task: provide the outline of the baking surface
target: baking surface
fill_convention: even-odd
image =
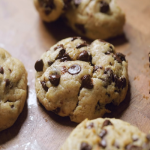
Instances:
[[[69,36],[77,36],[74,32],[63,24],[61,20],[50,24],[42,22],[35,9],[32,0],[0,0],[0,46],[10,52],[15,57],[21,60],[24,64],[28,73],[28,94],[27,101],[23,110],[23,111],[14,125],[10,128],[0,132],[0,150],[57,150],[63,143],[69,134],[77,124],[71,122],[68,117],[63,118],[58,116],[51,112],[47,112],[37,101],[34,86],[35,82],[34,75],[35,74],[34,65],[35,61],[40,58],[41,54],[58,41]],[[128,66],[129,78],[129,89],[125,100],[118,106],[112,106],[112,113],[104,116],[107,117],[112,117],[119,118],[136,126],[144,132],[147,133],[150,129],[150,75],[148,57],[150,50],[150,0],[118,0],[119,6],[123,9],[126,14],[126,24],[124,28],[124,35],[113,39],[109,40],[116,47],[116,51],[124,53],[129,64]]]

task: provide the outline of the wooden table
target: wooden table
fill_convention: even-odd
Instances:
[[[35,74],[34,65],[35,61],[51,46],[61,39],[71,36],[76,35],[72,30],[67,28],[60,20],[54,23],[50,24],[43,23],[39,17],[34,7],[32,0],[0,0],[0,47],[2,47],[9,51],[13,56],[21,60],[24,64],[28,72],[28,98],[22,113],[14,125],[10,128],[4,131],[0,132],[0,150],[57,150],[77,124],[71,122],[68,117],[64,118],[58,116],[53,113],[46,111],[37,101],[34,86],[35,82],[34,75]],[[104,116],[109,117],[115,117],[127,121],[136,126],[144,132],[148,132],[150,129],[150,94],[149,96],[150,84],[148,54],[150,51],[150,0],[120,0],[118,3],[126,13],[126,24],[124,30],[124,36],[121,36],[108,41],[116,46],[116,51],[119,51],[125,54],[129,64],[129,76],[130,86],[125,100],[117,107],[112,107],[112,113]]]

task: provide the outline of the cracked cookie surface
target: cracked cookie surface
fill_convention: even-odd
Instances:
[[[67,21],[66,22],[70,27],[80,35],[87,37],[91,39],[105,39],[116,36],[122,33],[123,31],[123,26],[125,23],[125,15],[122,11],[117,5],[115,0],[72,0],[64,16],[65,16]]]
[[[27,74],[23,64],[20,61],[15,58],[11,57],[11,56],[8,52],[1,48],[0,49],[0,131],[1,131],[13,125],[16,120],[21,112],[22,112],[27,95]]]
[[[75,122],[80,122],[87,118],[92,119],[103,116],[107,112],[111,112],[105,108],[105,105],[111,103],[118,105],[123,101],[126,95],[128,87],[128,79],[127,62],[124,55],[120,53],[115,53],[114,46],[104,41],[96,40],[89,45],[83,40],[79,37],[74,37],[65,39],[52,46],[48,51],[44,53],[40,59],[36,61],[35,65],[36,73],[36,81],[35,85],[37,97],[47,110],[52,111],[61,116],[70,116],[70,119]]]
[[[39,13],[41,18],[45,21],[49,22],[54,21],[59,18],[66,8],[69,1],[70,0],[34,0],[34,4],[36,8]]]
[[[149,150],[150,148],[150,134],[146,134],[142,132],[136,127],[133,126],[126,122],[122,121],[118,119],[113,119],[105,118],[107,119],[98,118],[100,119],[90,120],[86,119],[74,129],[61,148],[61,150]]]

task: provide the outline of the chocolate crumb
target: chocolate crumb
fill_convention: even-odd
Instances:
[[[0,74],[3,74],[4,72],[3,66],[2,68],[0,65]]]

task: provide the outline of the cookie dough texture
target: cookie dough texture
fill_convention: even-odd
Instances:
[[[68,9],[65,14],[65,16],[67,19],[67,24],[75,31],[80,35],[87,37],[91,39],[108,39],[108,38],[116,36],[122,33],[123,31],[123,26],[125,23],[125,15],[119,7],[117,6],[116,1],[117,0],[73,0],[70,7],[68,7]]]
[[[23,64],[18,60],[12,57],[11,56],[8,52],[1,48],[0,49],[0,131],[1,131],[13,125],[16,120],[21,112],[22,112],[26,98],[27,94],[27,74]]]
[[[76,122],[80,122],[87,118],[92,119],[103,116],[107,112],[111,112],[105,108],[105,105],[112,103],[118,105],[123,101],[126,95],[128,87],[128,77],[127,62],[124,55],[120,53],[115,53],[115,49],[114,46],[104,41],[96,40],[89,45],[85,41],[78,37],[74,37],[65,39],[59,42],[42,55],[42,57],[35,63],[36,75],[36,84],[35,84],[37,96],[39,100],[44,106],[47,110],[52,111],[61,116],[69,116],[72,121]]]
[[[65,8],[65,4],[63,0],[34,0],[34,3],[36,8],[39,13],[41,18],[45,21],[49,22],[54,21],[60,17],[60,16],[63,12]]]
[[[88,121],[90,120],[85,120],[75,128],[66,141],[62,147],[61,150],[149,150],[150,148],[150,134],[146,134],[142,132],[137,128],[133,126],[126,122],[122,121],[118,119],[107,119],[109,118],[103,119],[99,118],[99,119]]]

